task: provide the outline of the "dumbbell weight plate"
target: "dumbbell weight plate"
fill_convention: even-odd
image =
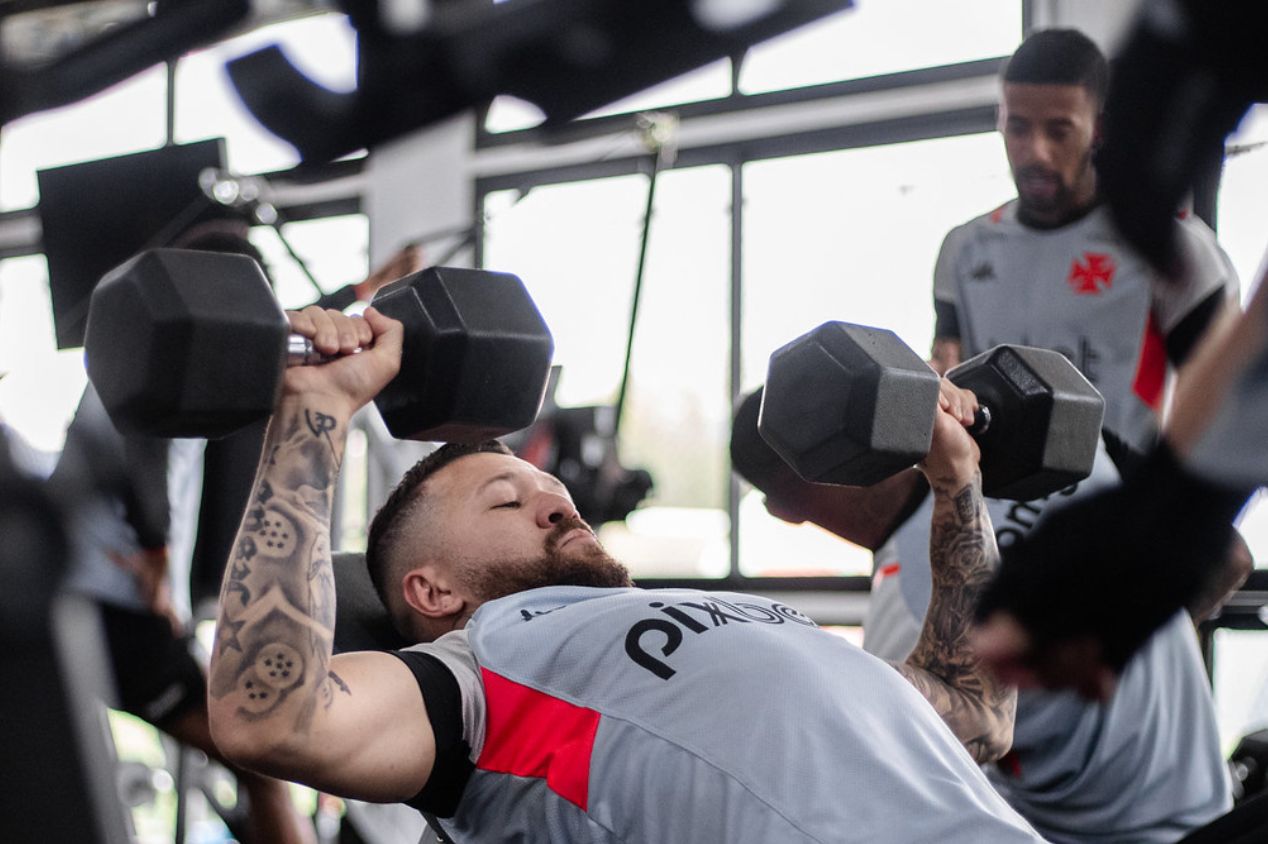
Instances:
[[[760,435],[803,479],[813,482],[863,486],[873,484],[915,463],[929,452],[940,386],[938,375],[890,330],[833,321],[825,323],[775,351],[770,359],[758,423]]]
[[[990,409],[991,425],[975,437],[980,445],[983,492],[988,497],[1024,500],[1042,498],[1090,475],[1104,414],[1104,400],[1094,386],[1060,353],[1041,348],[1001,345],[981,353],[946,373],[951,383],[974,392],[980,404]]]
[[[520,279],[512,274],[470,269],[432,267],[387,285],[372,301],[377,310],[405,324],[406,341],[400,373],[374,400],[393,437],[422,440],[475,442],[504,435],[532,424],[544,398],[553,352],[553,337]]]
[[[939,390],[939,378],[901,339],[888,330],[830,321],[775,351],[771,356],[758,424],[760,435],[805,481],[863,486],[875,483],[919,462],[930,448]],[[992,421],[976,435],[982,452],[983,491],[987,496],[1028,500],[1049,494],[1089,475],[1099,436],[1104,401],[1096,390],[1061,354],[1038,348],[1001,346],[966,362],[947,375],[956,385],[973,390]]]
[[[116,427],[123,433],[175,437],[222,437],[270,413],[275,405],[286,354],[289,325],[259,266],[248,256],[208,253],[190,250],[160,249],[144,252],[108,273],[93,290],[85,339],[87,371]]]

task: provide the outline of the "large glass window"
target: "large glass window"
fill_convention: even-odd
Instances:
[[[165,142],[166,74],[163,66],[153,68],[86,100],[61,108],[29,115],[6,125],[0,131],[0,211],[34,207],[38,198],[36,171],[76,162],[92,160],[159,147]]]
[[[354,284],[367,277],[369,231],[368,218],[362,213],[287,223],[282,228],[282,233],[296,253],[308,267],[322,294],[332,292],[348,284]],[[270,227],[255,227],[251,233],[251,240],[262,252],[279,300],[285,308],[299,308],[313,302],[319,293],[297,262],[291,257],[277,232]]]
[[[762,381],[770,352],[828,318],[894,329],[919,354],[927,354],[933,336],[932,269],[943,238],[951,228],[1000,205],[1015,193],[997,134],[985,134],[855,149],[751,163],[745,166],[743,384],[751,389]]]
[[[1219,241],[1230,257],[1242,282],[1243,299],[1249,294],[1257,270],[1268,249],[1268,193],[1263,188],[1268,182],[1268,106],[1261,105],[1252,108],[1237,131],[1226,142],[1227,153],[1218,199],[1217,218]]]
[[[65,429],[86,383],[82,350],[56,351],[47,267],[42,255],[0,261],[0,419],[15,429],[29,444],[42,451],[55,452],[61,449]]]
[[[745,57],[738,83],[741,93],[756,93],[904,71],[1011,54],[1022,37],[1022,3],[1017,0],[888,0],[884,2],[858,3],[854,8],[753,47]]]
[[[728,361],[729,169],[715,166],[666,172],[659,180],[620,443],[623,464],[648,469],[657,485],[645,505],[623,524],[611,523],[601,530],[605,544],[640,576],[719,576],[728,570],[725,445],[729,426]],[[517,273],[524,280],[553,332],[556,343],[555,362],[563,367],[556,397],[562,406],[612,404],[619,389],[648,181],[645,176],[627,176],[535,188],[517,202],[518,192],[496,192],[486,197],[485,267]]]
[[[1265,646],[1265,632],[1260,630],[1233,630],[1224,629],[1215,631],[1215,653],[1213,685],[1222,749],[1225,755],[1230,754],[1242,736],[1260,729],[1268,728],[1268,650]]]
[[[189,55],[178,63],[176,77],[175,141],[184,142],[224,136],[227,142],[227,167],[236,173],[257,173],[289,168],[298,163],[298,156],[290,146],[262,128],[241,102],[224,69],[226,61],[278,42],[292,62],[314,81],[336,91],[349,91],[355,87],[355,34],[345,16],[331,13],[293,20],[262,28]]]

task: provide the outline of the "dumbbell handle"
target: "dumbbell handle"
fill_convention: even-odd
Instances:
[[[972,423],[967,427],[967,431],[976,438],[985,433],[990,427],[992,420],[992,414],[990,408],[985,405],[979,405],[978,409],[974,413],[974,418]]]
[[[326,363],[336,359],[338,355],[332,356],[318,352],[314,347],[311,339],[297,334],[289,334],[287,344],[287,355],[286,366],[292,366],[313,365]]]

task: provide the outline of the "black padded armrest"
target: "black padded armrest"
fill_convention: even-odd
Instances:
[[[333,555],[333,569],[336,592],[336,621],[334,643],[334,652],[366,650],[395,650],[411,645],[397,633],[390,620],[388,613],[374,589],[364,562],[364,554],[355,552],[341,552]]]

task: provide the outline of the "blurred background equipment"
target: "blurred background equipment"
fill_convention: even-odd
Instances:
[[[0,737],[5,747],[5,786],[0,791],[0,841],[20,841],[32,839],[118,844],[129,841],[130,825],[115,794],[114,747],[105,726],[104,699],[110,687],[97,614],[92,606],[60,591],[69,546],[65,532],[66,502],[57,499],[42,482],[25,474],[10,459],[9,438],[0,424],[0,564],[7,586],[0,593],[0,677],[7,690],[0,703]]]
[[[1235,798],[1238,805],[1261,795],[1268,789],[1268,730],[1258,730],[1242,737],[1228,760],[1232,777]]]
[[[246,19],[251,7],[250,0],[162,0],[146,3],[112,3],[128,22],[115,24],[118,19],[112,15],[100,33],[49,60],[40,61],[38,56],[27,64],[5,60],[13,51],[9,37],[0,42],[5,49],[0,51],[0,126],[25,114],[69,104],[103,90],[159,62],[175,58],[222,35]],[[35,7],[68,4],[29,2],[6,3],[16,13]],[[0,10],[1,16],[11,10]]]
[[[517,454],[542,469],[560,478],[566,485],[582,518],[596,528],[606,522],[623,520],[650,493],[654,484],[650,473],[643,468],[628,468],[621,463],[614,424],[615,408],[607,404],[565,408],[549,407],[515,447]]]
[[[199,223],[214,219],[241,219],[242,213],[207,200],[198,180],[205,168],[224,168],[224,141],[214,139],[181,145],[172,145],[145,152],[43,170],[38,173],[40,196],[39,208],[59,349],[82,346],[90,293],[104,274],[142,249],[167,244],[173,237]]]
[[[228,71],[243,101],[265,128],[292,144],[306,161],[322,161],[377,144],[507,93],[537,105],[553,126],[712,61],[739,53],[752,44],[850,6],[850,0],[777,0],[745,3],[725,0],[515,0],[496,4],[475,0],[441,3],[342,0],[341,5],[358,31],[358,88],[353,92],[339,94],[310,80],[274,45],[229,62]]]

